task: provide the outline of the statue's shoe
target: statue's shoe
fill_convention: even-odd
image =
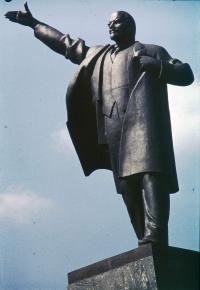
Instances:
[[[138,240],[138,244],[139,246],[144,245],[151,243],[156,244],[161,244],[159,245],[164,244],[154,236],[153,235],[149,235],[140,240]]]

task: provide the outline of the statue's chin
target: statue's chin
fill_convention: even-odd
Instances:
[[[110,39],[114,41],[117,41],[118,38],[116,34],[112,34],[111,32],[110,37]]]

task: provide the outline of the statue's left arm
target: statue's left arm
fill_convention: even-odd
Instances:
[[[173,59],[163,47],[158,46],[154,46],[154,49],[149,50],[153,52],[151,57],[151,53],[149,54],[147,49],[147,56],[144,56],[138,57],[138,69],[141,71],[148,71],[152,73],[157,74],[158,78],[162,81],[173,85],[184,86],[190,85],[194,80],[194,77],[192,71],[188,63],[183,63],[179,60],[177,59]]]

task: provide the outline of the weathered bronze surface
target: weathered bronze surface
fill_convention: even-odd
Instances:
[[[67,126],[86,177],[97,169],[108,169],[113,171],[117,192],[121,193],[128,210],[133,227],[139,240],[139,245],[150,243],[168,245],[169,194],[178,192],[178,184],[174,156],[167,91],[167,83],[182,86],[190,85],[194,79],[193,74],[189,65],[171,57],[163,47],[155,45],[144,44],[135,40],[136,25],[131,15],[123,11],[114,12],[110,17],[108,25],[111,40],[115,41],[115,45],[87,47],[82,39],[72,40],[68,34],[63,34],[55,29],[39,21],[33,17],[25,2],[25,11],[15,11],[6,13],[5,17],[14,22],[33,28],[36,37],[53,50],[69,59],[74,63],[79,65],[78,69],[70,81],[66,97],[68,118]]]

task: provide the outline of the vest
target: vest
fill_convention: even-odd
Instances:
[[[99,90],[98,98],[92,102],[96,105],[97,126],[98,138],[98,144],[106,144],[107,140],[105,136],[105,122],[104,120],[105,116],[111,118],[112,114],[112,110],[115,103],[117,104],[118,109],[120,118],[123,118],[129,100],[131,87],[130,84],[130,78],[133,74],[132,66],[132,62],[130,60],[133,56],[133,46],[118,52],[112,61],[111,50],[108,50],[102,59],[102,68],[100,72],[100,79],[102,80],[102,84]],[[91,85],[93,88],[93,78],[91,78]]]
[[[103,66],[103,73],[102,96],[102,101],[103,105],[102,110],[104,115],[111,118],[112,108],[116,101],[119,112],[125,112],[129,98],[130,94],[129,89],[129,81],[128,58],[130,47],[122,51],[119,51],[112,62],[111,50],[106,55]]]

